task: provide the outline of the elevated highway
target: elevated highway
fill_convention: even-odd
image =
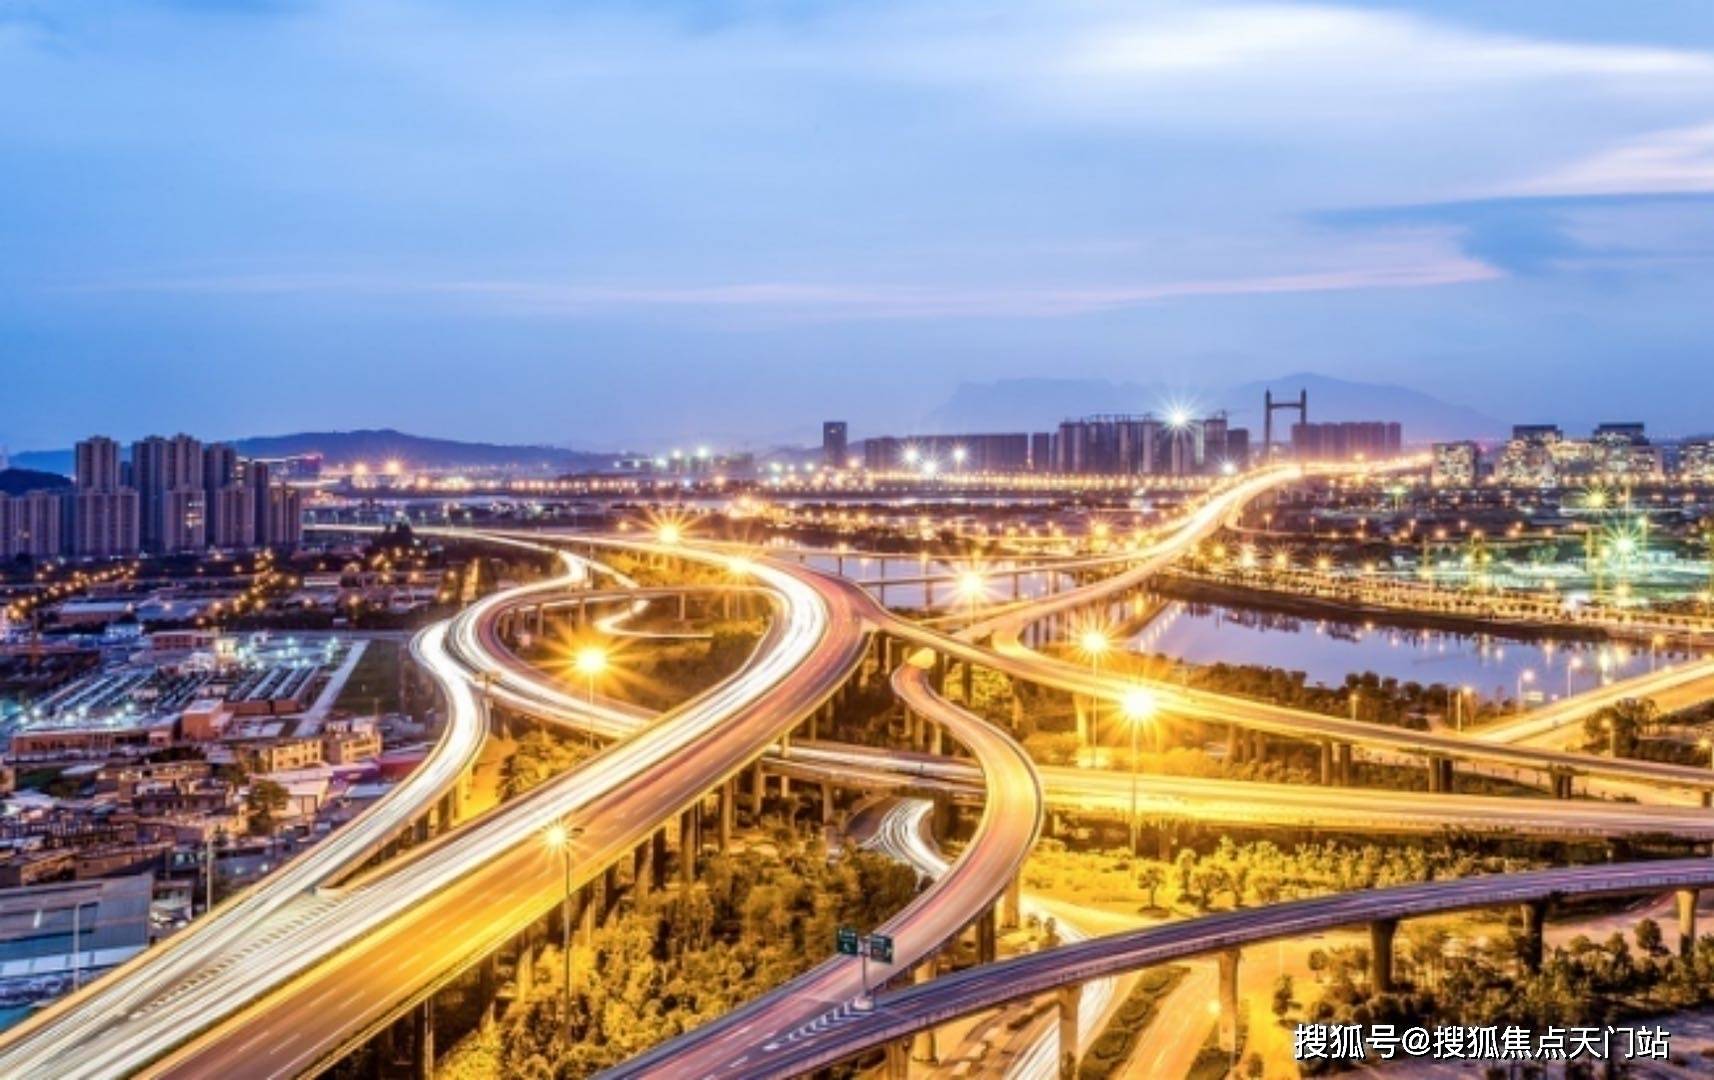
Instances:
[[[1246,946],[1355,926],[1370,926],[1375,945],[1384,947],[1374,973],[1390,984],[1392,936],[1399,920],[1447,912],[1516,905],[1535,909],[1560,899],[1641,896],[1714,887],[1714,860],[1694,859],[1646,863],[1590,866],[1468,878],[1359,891],[1240,910],[1099,937],[966,970],[879,997],[870,1011],[846,1010],[833,1022],[771,1041],[747,1062],[747,1076],[756,1080],[801,1076],[860,1054],[908,1039],[918,1031],[1020,1000],[1056,993],[1062,1011],[1077,1008],[1077,985],[1188,957],[1213,955],[1231,957]],[[1234,994],[1235,959],[1222,965],[1222,1005]]]

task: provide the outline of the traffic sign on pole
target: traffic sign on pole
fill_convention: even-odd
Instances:
[[[868,955],[872,958],[884,963],[892,963],[894,955],[894,945],[893,940],[890,936],[877,933],[873,933],[868,936]]]

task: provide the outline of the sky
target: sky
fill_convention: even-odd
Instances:
[[[1626,5],[1603,0],[1334,4],[1034,0],[299,2],[288,0],[0,0],[0,446],[57,448],[84,434],[188,430],[210,438],[383,425],[431,435],[595,447],[803,438],[822,417],[846,417],[854,433],[906,430],[964,382],[1044,376],[1219,386],[1298,371],[1410,386],[1509,420],[1641,417],[1666,434],[1714,429],[1714,21],[1704,1]]]

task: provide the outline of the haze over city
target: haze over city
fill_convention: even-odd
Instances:
[[[71,3],[0,7],[0,340],[8,392],[0,442],[16,450],[63,448],[88,431],[205,430],[224,437],[385,425],[440,436],[613,448],[700,437],[754,443],[807,439],[831,400],[858,430],[911,430],[962,383],[1045,376],[1215,389],[1301,371],[1408,386],[1513,422],[1549,415],[1584,425],[1624,413],[1688,435],[1701,419],[1675,383],[1705,378],[1714,172],[1714,31],[1699,6],[1584,3],[1304,5],[1148,3],[485,4]]]

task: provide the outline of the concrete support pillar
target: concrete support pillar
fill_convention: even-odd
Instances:
[[[737,796],[737,784],[735,778],[729,778],[719,789],[718,850],[723,853],[729,850],[732,842],[736,817],[735,803]]]
[[[1573,778],[1571,773],[1560,771],[1552,771],[1550,775],[1553,796],[1558,799],[1569,799],[1573,798],[1572,782]]]
[[[1024,715],[1023,705],[1021,697],[1017,696],[1015,685],[1011,705],[1011,725],[1014,733],[1020,731],[1023,723]]]
[[[1229,763],[1234,764],[1242,763],[1243,759],[1244,741],[1242,731],[1235,725],[1229,725],[1227,731],[1226,758]]]
[[[754,826],[760,823],[763,809],[763,802],[765,795],[766,781],[762,763],[759,758],[752,767],[750,782],[750,824]]]
[[[681,883],[688,887],[694,880],[697,872],[698,842],[696,835],[696,808],[694,807],[680,814],[679,823],[680,871]]]
[[[1266,762],[1266,742],[1265,737],[1260,731],[1252,731],[1249,736],[1250,742],[1249,760],[1259,765]]]
[[[533,993],[535,960],[534,933],[532,929],[526,929],[518,940],[516,957],[514,965],[514,981],[516,989],[516,1001],[527,1002]]]
[[[1544,924],[1548,906],[1546,900],[1536,900],[1521,904],[1522,926],[1522,961],[1526,969],[1532,973],[1539,972],[1544,954]]]
[[[931,733],[930,746],[929,752],[935,755],[944,755],[944,737],[942,724],[934,723],[929,724]]]
[[[1427,760],[1428,787],[1429,793],[1439,793],[1443,790],[1441,786],[1442,776],[1439,758],[1430,756]]]
[[[1333,744],[1328,740],[1321,740],[1320,745],[1320,780],[1323,786],[1333,786],[1336,782]]]
[[[1699,893],[1697,889],[1681,889],[1676,892],[1676,904],[1680,935],[1680,955],[1687,959],[1692,955],[1696,934],[1696,910]]]
[[[417,1080],[433,1080],[435,1054],[434,1037],[435,1033],[434,1002],[431,996],[418,1005],[413,1013],[414,1050],[413,1055],[413,1077]]]
[[[818,707],[810,712],[806,722],[807,738],[812,741],[818,740],[819,734],[819,721],[822,710]]]
[[[654,887],[658,889],[664,887],[666,883],[668,856],[668,846],[665,828],[656,828],[650,839]]]
[[[911,1043],[910,1059],[927,1064],[939,1064],[938,1041],[935,1028],[931,1026],[920,1030],[914,1037]],[[936,964],[932,957],[917,964],[912,974],[913,981],[918,984],[927,982],[934,977]]]
[[[934,837],[944,839],[951,837],[956,828],[957,822],[956,806],[950,797],[938,794],[933,800],[933,809],[931,821],[931,832]]]
[[[1001,908],[1001,929],[1015,929],[1021,925],[1021,876],[1014,874],[1004,891]]]
[[[1340,785],[1347,786],[1354,784],[1353,747],[1348,743],[1340,743],[1337,747],[1337,780]]]
[[[961,680],[962,701],[968,706],[971,702],[973,697],[973,665],[967,661],[962,665]]]
[[[1241,951],[1237,949],[1229,949],[1221,952],[1218,957],[1218,983],[1217,998],[1219,1022],[1218,1038],[1220,1048],[1228,1054],[1234,1053],[1237,1047],[1238,1029],[1238,976]]]
[[[997,922],[995,908],[990,904],[976,920],[976,942],[978,963],[985,964],[993,963],[997,958]]]
[[[834,787],[831,781],[824,780],[821,784],[821,796],[820,800],[822,825],[827,826],[832,824],[836,816]]]
[[[579,893],[579,918],[574,933],[574,940],[577,945],[587,948],[592,944],[594,932],[597,926],[601,910],[605,904],[602,894],[604,888],[602,879],[598,878],[583,886]]]
[[[907,1038],[888,1043],[886,1049],[885,1077],[889,1080],[910,1080],[911,1040]]]
[[[1393,944],[1397,926],[1397,919],[1383,919],[1370,922],[1371,959],[1371,987],[1377,993],[1389,992],[1394,988],[1393,973]]]
[[[1056,994],[1059,1052],[1058,1076],[1063,1080],[1076,1080],[1080,1062],[1079,1013],[1082,989],[1081,983],[1057,988]]]
[[[636,846],[633,855],[633,894],[639,900],[648,895],[654,885],[653,846],[650,838],[646,838]]]
[[[498,974],[498,965],[499,955],[497,951],[489,951],[478,964],[478,982],[477,995],[481,1006],[480,1025],[485,1029],[493,1024],[495,1017],[495,1009],[499,983]]]

